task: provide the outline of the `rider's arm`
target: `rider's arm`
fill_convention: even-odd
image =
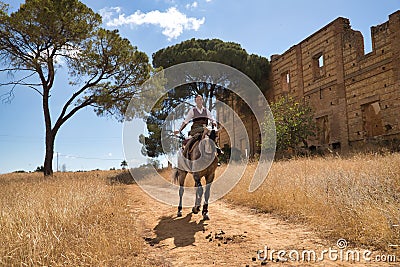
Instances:
[[[209,110],[208,109],[206,110],[208,119],[209,119],[214,126],[218,125],[216,123],[216,121]]]
[[[180,128],[177,132],[176,130],[175,133],[178,133],[182,131],[190,121],[193,118],[194,114],[193,109],[190,109],[188,113],[185,118],[185,119],[182,123]]]

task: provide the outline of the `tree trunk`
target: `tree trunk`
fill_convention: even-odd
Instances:
[[[44,176],[52,176],[53,174],[52,164],[54,151],[54,144],[55,132],[52,131],[51,119],[49,105],[49,95],[50,89],[48,86],[44,86],[43,91],[43,108],[45,124],[45,149],[44,172]],[[42,80],[43,84],[45,84],[45,81],[43,77]]]
[[[45,151],[44,170],[44,176],[52,176],[53,174],[52,161],[53,163],[54,147],[55,135],[53,135],[51,131],[47,130],[46,131],[46,138],[45,145],[46,153]]]

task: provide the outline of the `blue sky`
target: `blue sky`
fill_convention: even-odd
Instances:
[[[85,0],[84,3],[95,11],[103,15],[103,27],[110,29],[119,29],[120,33],[151,58],[151,54],[162,48],[193,38],[215,38],[239,43],[247,52],[262,55],[269,59],[271,55],[282,53],[338,17],[348,17],[353,29],[361,31],[364,37],[366,53],[371,51],[370,27],[388,21],[388,15],[400,9],[400,2],[396,0],[385,0],[381,1],[371,0],[330,0],[322,1],[306,0],[302,1],[288,0],[273,1],[263,0],[198,0],[194,1],[162,0],[132,0],[128,1],[102,0]],[[63,165],[69,170],[84,170],[118,168],[124,158],[122,139],[122,124],[117,122],[112,118],[97,117],[89,107],[79,112],[61,128],[56,138],[55,151],[59,153],[58,161],[59,169]],[[16,88],[14,100],[9,104],[0,103],[0,174],[20,170],[33,170],[38,166],[43,165],[44,153],[44,124],[40,96],[32,90],[27,88]],[[63,102],[71,91],[67,91],[64,86],[67,80],[66,75],[61,68],[58,73],[52,95],[51,104],[52,114],[57,114]],[[137,149],[137,165],[145,163],[147,159],[140,155],[140,147],[138,142]],[[16,10],[23,1],[5,1],[11,6],[11,10]],[[138,123],[137,135],[144,132],[145,124]],[[0,88],[1,95],[8,88]],[[55,156],[53,168],[57,169]],[[0,74],[0,79],[6,79],[4,75]]]

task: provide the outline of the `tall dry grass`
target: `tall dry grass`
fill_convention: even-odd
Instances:
[[[0,266],[149,266],[144,257],[139,224],[130,216],[128,208],[129,200],[123,186],[107,184],[107,176],[117,175],[117,173],[103,172],[91,172],[89,173],[58,173],[52,178],[43,178],[42,174],[9,174],[0,176],[0,237]]]
[[[267,178],[260,188],[253,193],[248,193],[247,189],[256,165],[252,164],[248,166],[246,173],[239,183],[226,197],[228,201],[242,205],[246,205],[264,212],[270,212],[294,220],[305,222],[321,233],[324,237],[333,239],[344,238],[354,245],[362,245],[383,250],[391,250],[391,245],[400,245],[400,227],[396,226],[400,224],[400,154],[378,155],[370,154],[368,155],[358,155],[345,159],[339,157],[319,158],[308,159],[304,158],[274,162]]]

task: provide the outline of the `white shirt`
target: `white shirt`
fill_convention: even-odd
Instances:
[[[192,120],[194,116],[194,113],[193,108],[191,108],[185,118],[184,123],[186,124],[190,122],[190,120]],[[207,118],[210,120],[214,123],[215,123],[215,119],[212,116],[211,112],[207,109],[206,108]],[[205,107],[201,106],[203,107],[200,109],[196,106],[197,111],[201,114],[205,108]]]

